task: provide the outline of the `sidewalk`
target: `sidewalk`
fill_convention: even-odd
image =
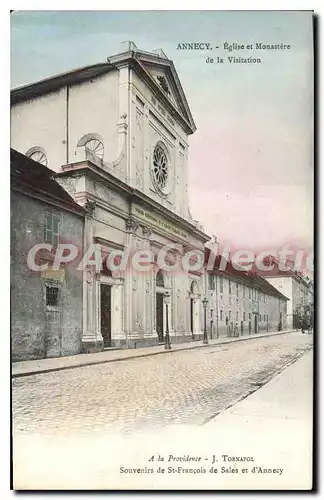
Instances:
[[[312,458],[313,386],[313,351],[305,354],[296,361],[292,360],[282,371],[262,387],[211,420],[205,426],[212,436],[221,431],[226,441],[226,454],[237,456],[252,456],[255,460],[246,464],[251,469],[255,467],[252,484],[253,489],[260,487],[265,488],[299,489],[306,490],[312,487]],[[277,469],[276,473],[271,472],[265,473],[264,469]],[[263,469],[262,473],[259,468]]]
[[[161,354],[165,354],[180,351],[206,347],[216,345],[225,344],[276,335],[291,333],[292,329],[288,331],[270,332],[248,335],[236,338],[231,338],[225,337],[218,339],[209,340],[207,345],[200,341],[195,341],[187,343],[173,344],[171,351],[165,350],[163,344],[155,347],[150,347],[134,349],[124,349],[104,351],[91,354],[80,354],[71,356],[16,362],[12,362],[12,378],[67,369],[118,361]]]

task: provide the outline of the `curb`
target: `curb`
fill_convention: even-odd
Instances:
[[[200,348],[216,347],[221,345],[228,344],[260,338],[283,335],[295,332],[296,330],[289,330],[291,331],[275,332],[258,335],[255,334],[233,340],[225,339],[225,340],[215,344],[211,343],[207,344],[195,345],[189,347],[185,347],[174,350],[162,350],[158,352],[150,352],[143,354],[136,354],[126,357],[105,360],[91,361],[70,366],[62,366],[54,368],[42,369],[13,374],[11,372],[11,378],[16,378],[47,373],[90,366],[116,362],[126,361],[132,359],[164,354],[168,354]]]

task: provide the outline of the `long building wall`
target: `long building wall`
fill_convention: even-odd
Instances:
[[[287,329],[287,301],[282,297],[270,294],[259,290],[259,288],[249,286],[237,280],[223,277],[214,274],[210,274],[208,280],[208,295],[209,299],[208,306],[208,314],[207,329],[210,337],[215,338],[233,335],[237,323],[239,335],[246,335],[271,331],[277,331],[281,320],[280,328]]]
[[[62,165],[77,161],[78,157],[78,143],[86,134],[97,133],[101,136],[105,146],[104,161],[114,160],[117,153],[117,130],[116,125],[118,121],[118,72],[111,72],[92,81],[85,82],[81,85],[75,85],[68,87],[63,87],[56,91],[25,101],[19,102],[11,107],[11,147],[25,155],[33,147],[40,147],[45,151],[48,161],[48,167],[55,171],[59,171]]]

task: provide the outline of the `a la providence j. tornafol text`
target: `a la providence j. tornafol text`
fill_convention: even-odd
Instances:
[[[137,475],[154,474],[172,474],[176,475],[191,474],[195,475],[212,474],[273,474],[281,476],[285,469],[278,467],[266,467],[262,464],[258,464],[253,456],[231,456],[224,454],[218,456],[214,454],[208,457],[202,456],[194,456],[187,454],[179,456],[172,454],[165,456],[158,455],[149,456],[147,466],[143,467],[132,467],[121,465],[119,468],[119,474]]]

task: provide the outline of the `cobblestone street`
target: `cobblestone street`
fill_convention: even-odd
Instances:
[[[125,433],[175,424],[201,425],[265,383],[288,364],[312,347],[312,336],[296,332],[282,335],[251,340],[230,345],[210,346],[205,348],[123,361],[42,374],[13,379],[13,422],[15,434],[32,434],[53,435],[71,433],[84,434],[116,431]]]

